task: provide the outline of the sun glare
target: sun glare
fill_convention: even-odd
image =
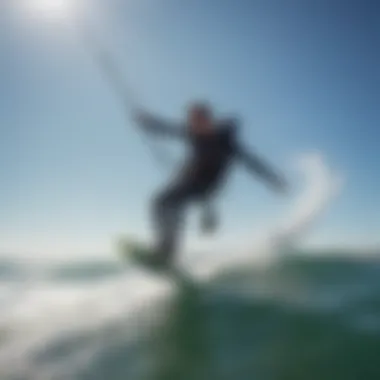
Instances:
[[[46,16],[53,17],[64,18],[68,16],[72,9],[72,0],[31,0],[32,6],[35,10],[40,12],[46,14]]]

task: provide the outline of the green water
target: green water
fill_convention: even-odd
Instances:
[[[268,273],[251,275],[256,278],[243,279],[236,274],[222,278],[219,284],[180,289],[172,301],[164,307],[163,318],[158,318],[148,335],[127,346],[120,344],[110,354],[97,356],[90,374],[84,379],[118,379],[199,380],[203,379],[232,380],[242,379],[277,380],[339,380],[380,379],[380,276],[380,266],[375,262],[364,262],[342,259],[302,259],[298,258],[283,264]],[[256,286],[264,282],[265,293],[255,294]]]

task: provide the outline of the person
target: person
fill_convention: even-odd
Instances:
[[[188,205],[197,201],[205,204],[205,214],[203,220],[203,227],[205,231],[213,231],[216,227],[217,221],[210,204],[228,177],[229,170],[233,161],[239,161],[243,163],[253,172],[255,176],[259,176],[272,186],[274,190],[282,193],[286,192],[287,186],[285,179],[276,172],[256,154],[245,148],[242,143],[238,141],[238,121],[231,119],[217,120],[212,109],[207,103],[197,102],[190,105],[187,112],[187,120],[182,126],[161,119],[143,110],[136,110],[134,117],[140,128],[156,136],[169,137],[184,141],[190,148],[190,155],[175,176],[174,180],[153,198],[152,215],[156,237],[153,253],[150,257],[150,263],[158,266],[170,264],[173,260],[179,246],[183,215]]]

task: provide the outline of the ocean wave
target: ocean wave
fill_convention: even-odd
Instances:
[[[354,260],[339,258],[293,256],[278,261],[269,268],[259,268],[233,273],[220,273],[211,280],[196,283],[193,290],[179,288],[168,280],[141,273],[116,273],[107,280],[83,282],[40,282],[26,288],[2,312],[0,322],[0,371],[3,379],[99,379],[107,377],[118,379],[164,378],[178,373],[195,379],[210,374],[216,378],[222,374],[237,373],[248,366],[250,377],[258,374],[266,364],[263,352],[270,350],[287,355],[288,350],[299,353],[307,348],[299,335],[306,334],[304,339],[312,345],[321,344],[328,346],[331,342],[343,352],[356,352],[359,342],[365,352],[367,345],[379,345],[380,300],[378,295],[380,288],[374,285],[380,273],[376,260]],[[335,353],[315,352],[309,348],[309,362],[319,359],[322,363]],[[249,365],[249,359],[253,354],[258,359]],[[346,339],[352,340],[352,347],[345,347]],[[282,366],[288,364],[277,358]],[[266,378],[274,378],[276,371]]]

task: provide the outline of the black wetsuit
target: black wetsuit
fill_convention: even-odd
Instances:
[[[155,134],[182,139],[191,146],[190,156],[174,181],[154,198],[153,205],[153,218],[158,236],[157,249],[164,259],[170,259],[176,249],[179,237],[180,226],[184,209],[190,202],[204,199],[209,197],[219,188],[226,176],[231,163],[236,159],[241,160],[256,174],[275,184],[279,182],[279,177],[260,158],[244,149],[237,141],[237,123],[232,120],[225,120],[218,123],[212,133],[195,135],[188,132],[190,128],[173,126],[154,118],[146,117],[139,124],[146,130]]]

